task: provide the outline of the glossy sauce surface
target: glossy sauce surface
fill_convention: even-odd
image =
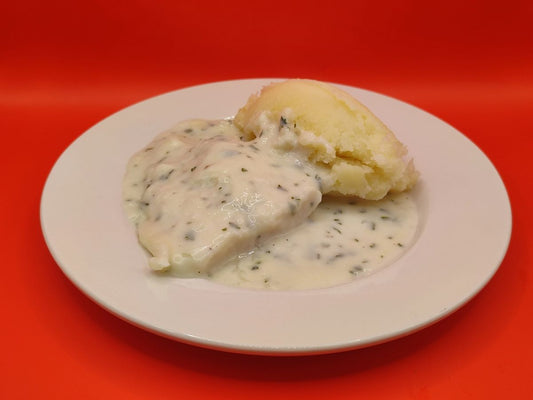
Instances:
[[[322,288],[350,282],[355,279],[368,275],[390,264],[400,257],[412,243],[416,233],[418,224],[417,206],[408,193],[391,194],[379,201],[368,201],[356,199],[325,197],[310,217],[301,225],[289,232],[279,236],[251,251],[234,258],[213,273],[210,279],[227,285],[250,288],[286,290]]]
[[[128,216],[136,225],[139,241],[150,254],[149,265],[155,271],[166,272],[179,277],[202,277],[226,285],[256,289],[287,290],[319,288],[337,285],[368,275],[398,258],[410,244],[416,232],[418,219],[415,204],[406,193],[390,195],[379,201],[367,201],[346,197],[322,197],[320,187],[329,180],[327,172],[305,161],[305,154],[300,154],[292,129],[281,122],[279,126],[265,123],[264,134],[252,140],[245,140],[230,120],[210,121],[193,120],[183,122],[157,136],[150,144],[133,156],[129,163],[123,185],[124,207]]]

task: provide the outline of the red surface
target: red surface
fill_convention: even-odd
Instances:
[[[533,323],[532,240],[531,173],[533,81],[533,9],[530,1],[497,2],[453,0],[440,3],[424,1],[379,1],[281,2],[208,1],[186,2],[140,0],[76,2],[54,0],[4,2],[0,8],[0,129],[2,141],[1,243],[4,265],[1,283],[0,399],[122,398],[133,399],[194,398],[324,398],[447,399],[530,398],[533,388]],[[449,318],[419,333],[376,347],[339,354],[299,358],[276,358],[235,355],[195,348],[149,334],[114,317],[90,301],[65,278],[49,254],[39,228],[39,202],[44,181],[55,160],[71,141],[105,116],[142,99],[181,87],[219,80],[270,76],[311,78],[338,82],[381,92],[415,104],[449,122],[478,144],[499,169],[510,194],[514,219],[512,239],[507,256],[493,279],[475,299]]]

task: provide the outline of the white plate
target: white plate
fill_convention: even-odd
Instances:
[[[156,277],[148,271],[145,255],[138,244],[132,227],[125,217],[121,207],[121,184],[127,159],[161,131],[182,120],[193,118],[217,119],[232,116],[251,94],[273,80],[257,79],[221,82],[183,89],[153,98],[127,108],[98,123],[72,143],[57,161],[46,182],[41,201],[41,224],[48,247],[61,269],[76,286],[98,304],[127,321],[158,334],[195,345],[235,352],[261,354],[305,354],[333,352],[367,346],[402,336],[422,328],[446,316],[463,305],[483,288],[496,271],[507,249],[511,230],[511,210],[506,190],[496,170],[484,154],[471,142],[455,129],[428,113],[392,98],[352,87],[340,86],[364,103],[387,124],[408,147],[422,176],[414,194],[421,214],[420,232],[416,242],[399,261],[371,276],[338,287],[304,291],[271,292],[229,288],[207,281]]]

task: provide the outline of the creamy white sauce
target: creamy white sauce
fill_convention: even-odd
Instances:
[[[416,231],[417,215],[415,204],[407,194],[391,195],[378,202],[341,198],[322,199],[320,187],[328,182],[328,173],[306,162],[292,130],[280,120],[280,125],[266,124],[263,135],[247,142],[230,120],[214,121],[193,120],[184,122],[161,134],[129,161],[123,185],[124,207],[129,218],[135,223],[140,242],[150,254],[149,264],[154,271],[165,271],[180,277],[203,277],[226,285],[276,290],[306,289],[333,286],[367,275],[397,259],[410,244]]]
[[[325,198],[309,218],[301,225],[291,231],[276,237],[247,253],[240,254],[219,268],[210,276],[212,280],[226,285],[259,289],[286,290],[322,288],[346,283],[358,278],[369,275],[398,259],[411,244],[417,230],[418,220],[416,205],[409,195],[405,193],[390,195],[379,201],[369,201],[346,198]]]
[[[149,264],[155,270],[168,270],[179,276],[205,275],[213,268],[235,254],[252,249],[265,238],[284,232],[302,223],[321,202],[320,181],[309,165],[302,164],[296,154],[290,151],[278,151],[279,137],[265,133],[262,138],[245,142],[239,138],[240,132],[227,120],[218,122],[192,121],[181,124],[157,137],[154,141],[130,160],[125,178],[123,191],[126,211],[136,225],[140,242],[152,255]]]

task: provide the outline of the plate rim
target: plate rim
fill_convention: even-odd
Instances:
[[[174,94],[197,90],[201,88],[208,89],[214,85],[238,85],[245,83],[258,86],[284,78],[255,78],[253,79],[239,79],[213,82],[190,86],[158,95],[141,101],[124,108],[112,114],[98,122],[75,139],[59,156],[47,177],[41,196],[40,209],[40,217],[41,227],[46,244],[55,261],[65,275],[77,288],[94,302],[114,315],[138,327],[168,338],[202,347],[238,353],[270,355],[293,355],[318,354],[345,351],[377,344],[408,335],[437,322],[448,316],[466,304],[482,290],[497,272],[506,254],[510,242],[512,231],[512,212],[509,197],[503,181],[498,171],[484,152],[469,138],[444,121],[434,115],[411,104],[380,93],[356,87],[333,83],[341,88],[369,93],[414,108],[417,112],[421,112],[447,126],[469,142],[475,151],[479,152],[495,174],[498,179],[506,199],[508,222],[503,246],[498,259],[493,261],[493,267],[470,293],[452,306],[434,314],[433,318],[422,321],[417,324],[408,326],[401,330],[384,334],[371,340],[362,341],[357,339],[349,342],[308,346],[282,346],[274,347],[270,346],[228,343],[203,337],[201,338],[177,332],[167,332],[155,326],[151,326],[131,315],[126,315],[111,304],[102,301],[93,290],[77,278],[68,267],[61,262],[61,256],[57,251],[52,240],[47,233],[47,199],[50,182],[54,179],[56,169],[65,154],[96,130],[100,129],[112,119],[120,118],[127,110],[149,104]]]

